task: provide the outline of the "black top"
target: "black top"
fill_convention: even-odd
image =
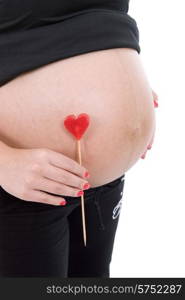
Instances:
[[[139,37],[139,33],[136,22],[132,17],[128,15],[129,0],[29,0],[0,0],[0,86],[6,83],[22,73],[61,59],[85,53],[104,49],[125,47],[135,49],[140,54]]]

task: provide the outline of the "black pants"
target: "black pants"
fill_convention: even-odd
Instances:
[[[86,247],[84,246],[83,237],[80,197],[61,196],[67,200],[66,206],[57,206],[40,203],[24,201],[10,194],[0,186],[0,277],[110,277],[110,265],[114,242],[123,196],[123,192],[125,173],[122,176],[113,181],[103,185],[84,191],[85,212],[86,222],[87,243]]]

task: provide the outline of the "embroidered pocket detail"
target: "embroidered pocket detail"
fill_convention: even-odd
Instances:
[[[123,198],[121,198],[118,203],[114,208],[113,210],[112,219],[116,219],[120,213],[122,205],[122,202]]]
[[[121,210],[123,198],[124,180],[119,180],[116,185],[113,186],[107,190],[107,186],[101,188],[97,193],[94,200],[94,203],[98,217],[99,224],[101,229],[104,230],[109,226],[116,225],[115,222],[117,223],[119,214]]]

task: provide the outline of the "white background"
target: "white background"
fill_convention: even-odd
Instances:
[[[159,107],[155,108],[156,118],[156,132],[152,149],[147,151],[146,158],[140,160],[125,174],[125,185],[123,193],[123,200],[114,247],[111,266],[111,277],[185,277],[185,244],[184,240],[185,234],[185,152],[185,95],[184,91],[185,83],[185,20],[184,16],[185,0],[130,0],[129,15],[136,20],[140,34],[141,58],[151,86],[159,96]]]

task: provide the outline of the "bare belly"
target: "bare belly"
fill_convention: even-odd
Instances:
[[[64,118],[69,114],[79,114],[84,112],[90,115],[90,125],[81,141],[82,163],[90,172],[89,184],[93,187],[104,184],[120,176],[133,166],[145,150],[150,139],[155,126],[155,115],[152,98],[152,93],[139,56],[135,50],[126,48],[118,48],[92,52],[72,57],[52,63],[22,74],[0,88],[0,139],[10,146],[17,148],[48,148],[61,153],[77,161],[77,154],[76,141],[66,130],[63,125]]]

